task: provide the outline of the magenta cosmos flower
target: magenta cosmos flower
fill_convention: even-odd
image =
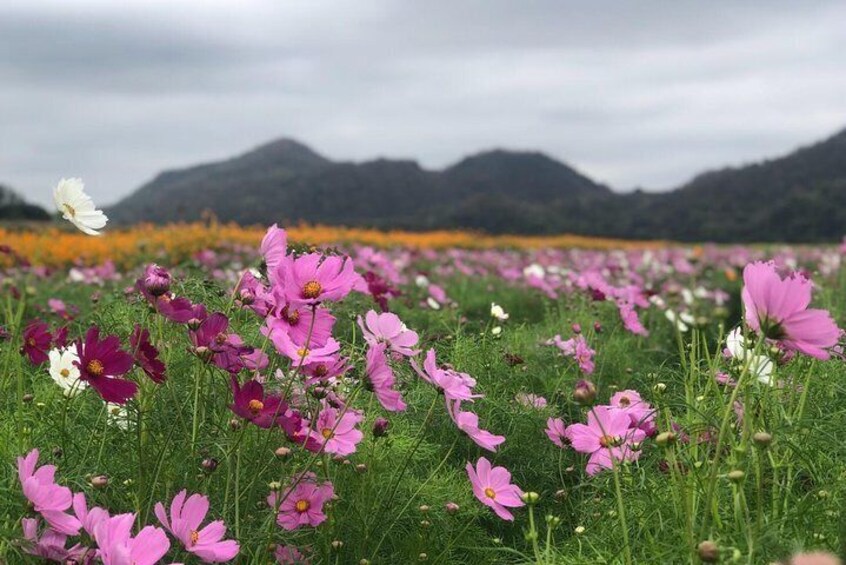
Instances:
[[[321,445],[324,451],[336,455],[345,456],[355,452],[357,445],[363,438],[363,434],[356,426],[365,419],[363,414],[357,410],[347,409],[343,411],[328,405],[325,400],[314,427],[311,431],[310,437]],[[303,427],[308,429],[308,423],[303,421]]]
[[[239,544],[233,540],[223,540],[226,530],[224,522],[220,520],[211,522],[201,529],[200,527],[209,510],[209,499],[201,494],[194,494],[186,498],[187,494],[186,490],[182,490],[173,498],[170,508],[170,521],[162,503],[157,503],[154,509],[155,515],[164,527],[183,544],[185,549],[207,563],[215,563],[231,561],[239,553]]]
[[[366,373],[370,386],[380,403],[386,410],[394,412],[404,411],[407,407],[399,391],[395,390],[395,377],[386,357],[386,343],[378,343],[370,346],[366,354]]]
[[[608,406],[596,406],[588,413],[587,424],[576,423],[567,427],[565,433],[572,446],[576,451],[590,455],[586,469],[588,475],[594,475],[604,468],[613,468],[612,458],[618,462],[625,460],[634,461],[639,457],[640,451],[633,448],[632,444],[642,441],[646,436],[645,431],[635,428],[631,428],[631,417],[627,412]]]
[[[86,382],[98,392],[105,401],[124,405],[137,391],[137,384],[131,381],[119,378],[133,368],[134,358],[120,348],[120,341],[117,336],[109,335],[102,342],[99,338],[99,328],[92,327],[87,331],[84,341],[80,340],[76,342],[78,360],[73,362],[80,369],[80,379]]]
[[[437,367],[435,349],[430,349],[427,353],[424,361],[422,370],[413,358],[411,364],[420,377],[444,394],[445,398],[449,401],[470,401],[483,395],[473,394],[472,388],[476,385],[475,379],[464,373],[460,373],[450,369],[442,369]]]
[[[81,527],[81,523],[74,517],[66,512],[72,505],[72,494],[69,488],[55,484],[55,475],[56,467],[52,465],[44,465],[37,469],[37,463],[39,456],[39,449],[34,449],[24,457],[17,457],[18,474],[24,495],[32,505],[33,509],[41,515],[52,529],[61,534],[68,535],[76,535]]]
[[[365,316],[363,321],[360,315],[357,321],[363,333],[365,341],[369,344],[374,345],[384,343],[394,352],[400,355],[409,357],[417,355],[418,351],[412,349],[418,342],[419,338],[417,333],[408,329],[397,315],[390,312],[379,314],[371,309]]]
[[[22,518],[23,539],[27,542],[23,549],[26,553],[51,562],[65,563],[69,561],[73,563],[81,562],[85,549],[77,544],[70,549],[66,549],[67,536],[47,527],[39,534],[38,530],[39,520],[32,518]]]
[[[21,354],[26,356],[34,365],[41,365],[49,360],[48,352],[51,346],[52,337],[48,326],[44,321],[36,320],[29,323],[24,330],[22,335],[23,343],[21,349]]]
[[[465,433],[479,446],[492,452],[496,452],[496,448],[506,440],[505,436],[496,435],[479,427],[479,418],[475,413],[467,411],[462,411],[460,407],[461,401],[454,401],[450,407],[448,404],[448,412],[458,428]]]
[[[136,536],[132,537],[132,528],[136,518],[135,514],[128,513],[119,515],[101,520],[95,527],[94,538],[98,546],[97,555],[104,565],[156,565],[170,549],[170,543],[165,532],[160,528],[149,526],[142,529]]]
[[[311,253],[298,257],[286,256],[279,263],[277,271],[277,280],[284,292],[288,303],[313,305],[326,301],[340,301],[354,289],[364,285],[363,280],[355,271],[351,259],[337,256],[325,256],[319,253]]]
[[[158,357],[159,353],[155,346],[151,343],[149,331],[136,324],[133,332],[130,336],[130,343],[134,359],[136,363],[145,373],[150,379],[157,383],[163,383],[166,379],[166,369],[165,365]]]
[[[512,521],[514,517],[506,508],[522,507],[526,504],[521,499],[523,492],[517,485],[511,484],[511,474],[505,467],[496,467],[492,468],[490,462],[483,456],[477,462],[475,467],[468,461],[466,468],[475,496],[484,504],[493,509],[496,514],[504,520]]]
[[[334,489],[330,481],[318,484],[314,473],[308,473],[294,486],[286,490],[281,496],[274,491],[268,496],[267,501],[271,508],[278,510],[277,523],[283,528],[290,531],[305,526],[317,527],[328,518],[323,511],[324,504],[334,496]]]
[[[649,403],[642,399],[639,393],[633,390],[624,390],[615,393],[610,400],[610,405],[629,414],[631,421],[631,426],[642,429],[648,433],[655,429],[654,422],[656,412]]]
[[[231,411],[261,428],[267,429],[274,425],[277,418],[283,416],[287,411],[287,405],[283,403],[280,397],[272,395],[265,395],[263,385],[255,380],[251,380],[240,386],[237,377],[233,375],[230,380],[233,393],[233,402],[230,406]]]
[[[274,334],[283,333],[287,334],[291,341],[299,346],[307,345],[313,348],[325,345],[330,338],[336,319],[328,310],[321,308],[313,309],[306,306],[289,306],[281,307],[277,316],[268,317],[261,333],[270,337]]]
[[[795,273],[784,279],[779,276],[772,262],[755,262],[746,266],[743,272],[744,286],[742,293],[746,320],[751,328],[765,337],[775,341],[788,350],[797,351],[824,361],[831,356],[827,350],[837,344],[839,336],[839,329],[829,313],[825,310],[808,308],[812,296],[812,282],[800,274]]]

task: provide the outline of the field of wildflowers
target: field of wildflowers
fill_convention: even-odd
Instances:
[[[386,563],[839,563],[846,496],[846,398],[841,329],[845,303],[841,248],[680,247],[657,244],[577,248],[558,242],[450,240],[450,234],[380,234],[280,229],[251,230],[215,225],[150,228],[94,236],[55,231],[2,231],[0,354],[3,387],[0,430],[0,555],[7,563]],[[85,223],[72,201],[64,217]]]

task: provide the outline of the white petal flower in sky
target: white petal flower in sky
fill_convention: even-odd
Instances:
[[[86,382],[79,380],[80,376],[80,370],[74,365],[74,361],[78,360],[76,353],[70,349],[52,349],[48,355],[50,363],[49,372],[54,381],[62,388],[65,396],[70,397],[76,396],[80,392],[88,386]]]
[[[105,227],[108,220],[106,216],[101,210],[97,210],[92,200],[84,191],[84,185],[80,178],[61,179],[54,190],[54,200],[57,208],[64,218],[72,223],[83,232],[90,235],[100,235],[99,230]]]

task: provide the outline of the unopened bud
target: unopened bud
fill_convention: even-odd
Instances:
[[[367,467],[365,463],[360,463],[355,466],[355,470],[359,473],[364,473],[367,471]]]
[[[585,380],[581,380],[576,383],[573,393],[573,399],[579,404],[585,406],[589,406],[593,404],[595,400],[597,391],[595,386],[591,381]]]
[[[218,466],[218,460],[214,458],[207,458],[202,461],[201,465],[204,471],[210,473],[216,470]]]
[[[770,445],[772,441],[772,435],[766,432],[758,432],[753,435],[753,440],[758,446],[762,447],[766,447]]]
[[[719,559],[720,553],[718,545],[709,539],[700,543],[697,548],[698,557],[705,563],[716,563]]]
[[[109,483],[109,478],[105,475],[97,475],[90,478],[90,483],[93,487],[97,489],[101,489],[107,487]]]
[[[655,440],[657,445],[664,447],[672,444],[676,442],[677,437],[675,433],[667,431],[669,432],[663,432],[658,435]]]
[[[374,437],[384,437],[388,432],[390,426],[390,422],[386,418],[382,417],[377,417],[373,424],[372,431]]]
[[[285,458],[291,455],[292,451],[290,448],[283,446],[277,448],[274,452],[274,456],[281,458]]]
[[[453,502],[447,502],[445,505],[445,510],[448,514],[452,515],[456,514],[459,510],[460,509],[459,505]]]
[[[331,546],[334,550],[338,551],[339,550],[344,546],[344,542],[340,540],[335,540],[331,542]]]
[[[529,492],[525,492],[521,495],[521,499],[527,504],[531,505],[537,503],[539,499],[539,493],[531,491]]]
[[[738,483],[744,480],[745,476],[744,471],[740,470],[733,470],[728,473],[727,476],[728,479],[733,482]]]

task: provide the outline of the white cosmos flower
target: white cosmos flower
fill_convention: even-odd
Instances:
[[[64,395],[68,397],[75,396],[89,385],[84,381],[80,380],[80,370],[74,365],[74,361],[78,361],[78,356],[72,349],[52,349],[48,354],[50,363],[49,372],[51,377],[63,390]]]
[[[435,299],[430,296],[430,297],[427,298],[427,303],[430,308],[434,310],[439,310],[441,306]]]
[[[105,227],[108,220],[105,214],[96,208],[92,200],[84,191],[84,185],[80,178],[61,179],[55,188],[53,194],[56,207],[62,214],[64,218],[72,223],[83,232],[90,235],[100,235],[99,230]]]
[[[109,424],[117,427],[122,430],[126,430],[129,429],[130,419],[128,411],[126,407],[115,403],[106,403],[107,421]]]
[[[748,370],[753,375],[763,384],[772,385],[772,377],[774,366],[773,362],[767,355],[756,355],[753,350],[748,348],[743,335],[742,329],[739,327],[731,331],[726,337],[726,348],[732,357],[741,367],[748,362],[749,367]]]
[[[545,270],[543,266],[536,263],[534,263],[524,268],[523,273],[525,277],[530,278],[528,277],[544,278],[545,274]]]
[[[687,312],[682,312],[679,314],[668,308],[665,312],[665,316],[680,332],[685,333],[695,324],[695,320],[692,315]]]
[[[505,312],[503,308],[495,303],[491,302],[491,308],[490,313],[492,317],[498,320],[503,321],[509,319],[509,314]]]

